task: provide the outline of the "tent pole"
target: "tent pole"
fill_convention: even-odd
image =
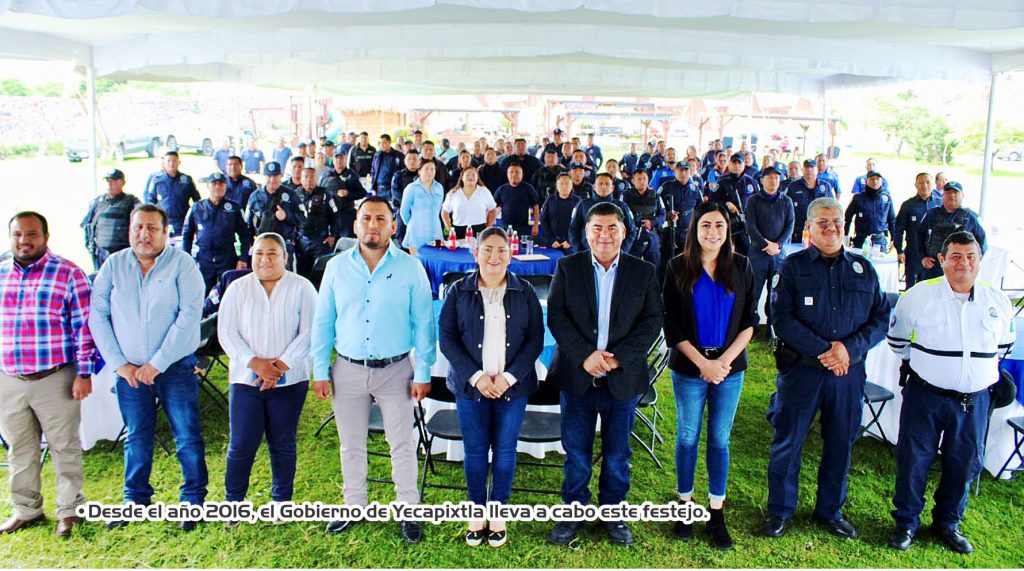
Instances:
[[[984,220],[987,214],[987,191],[992,169],[993,149],[992,150],[995,129],[994,120],[995,105],[998,79],[999,75],[997,72],[992,72],[990,79],[990,88],[984,146],[984,154],[979,209],[981,217]]]
[[[98,180],[98,156],[99,152],[97,138],[97,111],[96,100],[95,69],[92,60],[92,54],[90,48],[89,63],[86,67],[86,85],[88,105],[88,111],[90,127],[90,135],[89,140],[90,148],[89,155],[92,169],[92,182],[93,196],[98,195],[100,190]]]
[[[823,85],[821,90],[822,106],[821,142],[821,153],[825,154],[828,158],[827,138],[826,134],[827,130],[828,117],[827,94],[827,88]]]
[[[753,136],[753,114],[754,94],[751,90],[748,95],[748,110],[746,126],[747,142],[751,153],[755,152],[752,138]]]

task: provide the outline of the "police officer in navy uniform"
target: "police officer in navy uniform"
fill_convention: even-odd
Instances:
[[[743,153],[734,153],[731,158],[729,164],[730,172],[717,180],[717,188],[710,195],[709,200],[718,202],[727,208],[730,214],[730,224],[734,250],[741,255],[747,255],[750,246],[750,242],[745,225],[745,210],[747,201],[758,189],[758,183],[744,173],[745,167]]]
[[[275,232],[284,238],[289,259],[294,260],[295,246],[299,230],[305,222],[305,214],[301,208],[302,200],[298,194],[281,184],[282,177],[281,166],[275,162],[269,162],[264,169],[266,184],[250,196],[245,215],[252,237],[267,232]]]
[[[602,166],[604,162],[603,154],[601,148],[594,143],[595,134],[592,132],[587,134],[587,143],[584,149],[592,161],[595,170],[599,170]]]
[[[942,471],[934,496],[935,504],[932,513],[932,531],[947,548],[964,555],[973,552],[973,545],[958,528],[966,509],[971,483],[982,470],[986,436],[995,385],[1000,380],[999,361],[1009,354],[1016,338],[1013,307],[1003,292],[977,280],[982,258],[980,246],[970,232],[958,231],[947,236],[939,256],[944,276],[919,283],[900,298],[892,317],[887,337],[892,350],[903,359],[902,400],[896,458],[897,472],[892,514],[896,525],[888,544],[896,550],[909,550],[919,528],[930,470],[939,457]]]
[[[334,162],[333,169],[324,175],[318,183],[329,195],[334,198],[338,208],[337,223],[338,237],[354,237],[355,202],[366,197],[367,193],[358,178],[355,172],[347,167],[347,157],[341,149],[336,149],[334,153]]]
[[[368,133],[364,131],[359,134],[358,143],[350,149],[348,161],[349,166],[358,174],[359,178],[363,178],[371,174],[373,159],[377,151],[369,142]]]
[[[986,237],[985,232],[975,213],[969,209],[962,207],[963,189],[959,182],[951,181],[944,184],[941,207],[928,210],[918,229],[917,238],[918,250],[925,253],[921,263],[923,267],[917,278],[920,281],[942,276],[942,269],[938,261],[938,254],[945,239],[954,232],[965,231],[972,233],[979,244],[983,255],[987,250]]]
[[[583,199],[590,197],[594,194],[595,186],[586,180],[587,174],[587,168],[585,164],[580,162],[574,162],[569,164],[568,170],[573,184],[573,193]],[[614,182],[613,185],[613,192],[614,194]]]
[[[662,201],[666,208],[670,210],[668,215],[673,222],[670,227],[675,226],[675,245],[676,251],[680,251],[684,244],[686,235],[695,207],[704,202],[703,194],[698,184],[691,176],[692,166],[686,162],[677,162],[674,179],[663,182],[660,189]],[[666,237],[671,230],[666,230]]]
[[[882,191],[882,175],[876,171],[872,171],[867,174],[867,183],[863,192],[853,195],[846,214],[846,231],[848,235],[852,222],[856,233],[850,240],[854,248],[861,248],[865,241],[870,238],[870,245],[881,245],[884,251],[888,251],[889,247],[885,234],[891,239],[895,236],[895,227],[896,215],[891,196],[887,193]]]
[[[625,228],[626,232],[621,251],[630,252],[633,244],[637,237],[637,225],[634,221],[630,208],[621,200],[614,198],[614,186],[611,176],[607,173],[600,173],[590,195],[583,198],[574,210],[570,224],[569,238],[574,252],[580,252],[589,250],[589,245],[585,233],[586,229],[587,213],[592,206],[600,202],[611,202],[620,208],[625,216]]]
[[[550,149],[545,149],[543,156],[543,166],[537,170],[532,180],[532,184],[537,191],[542,203],[546,201],[547,197],[551,196],[556,194],[557,181],[560,175],[566,172],[559,161],[557,153]]]
[[[381,135],[379,142],[380,148],[374,156],[371,168],[371,189],[376,194],[380,194],[390,190],[390,186],[393,175],[403,167],[404,154],[391,146],[391,136],[385,133]]]
[[[795,215],[792,241],[800,244],[807,217],[807,209],[811,202],[822,197],[834,197],[833,190],[829,184],[817,177],[817,161],[808,158],[803,164],[802,178],[791,181],[786,189],[786,193],[793,202]]]
[[[304,222],[300,227],[296,243],[297,261],[297,273],[308,278],[311,274],[314,263],[318,257],[332,252],[337,239],[340,234],[338,226],[339,222],[338,217],[340,210],[334,196],[321,187],[317,186],[315,169],[307,168],[303,172],[301,196],[302,200],[301,208],[305,216]]]
[[[793,204],[790,198],[781,194],[779,190],[782,173],[774,167],[769,167],[761,171],[762,188],[748,200],[746,212],[746,227],[750,243],[748,255],[754,276],[754,295],[759,299],[763,288],[777,274],[780,264],[785,258],[784,248],[792,236],[795,215]],[[766,301],[765,316],[769,316],[770,297]]]
[[[630,254],[643,259],[653,264],[658,270],[659,280],[663,276],[664,268],[662,264],[660,235],[666,219],[666,211],[659,192],[648,185],[646,173],[640,171],[633,175],[633,187],[626,192],[622,200],[628,207],[637,226],[637,237],[629,251]]]
[[[802,448],[814,418],[819,414],[823,448],[818,474],[814,517],[835,535],[846,538],[857,538],[856,530],[843,516],[852,444],[857,437],[862,416],[863,392],[866,380],[864,357],[870,349],[884,338],[891,307],[870,261],[843,248],[843,209],[835,198],[819,198],[811,203],[807,216],[814,245],[789,256],[782,264],[773,289],[772,326],[780,342],[775,351],[778,373],[769,418],[775,430],[768,469],[768,500],[764,534],[770,537],[782,537],[797,508]]]
[[[630,143],[629,151],[623,155],[620,161],[620,167],[622,171],[627,177],[631,177],[637,168],[640,158],[636,149],[636,143]]]
[[[513,146],[513,153],[502,158],[499,163],[506,172],[511,164],[517,163],[522,167],[523,173],[523,179],[526,183],[531,184],[543,165],[536,157],[528,153],[526,147],[526,140],[520,137],[515,139]],[[454,183],[450,183],[450,187],[454,187]]]
[[[649,171],[651,168],[651,160],[655,153],[655,145],[653,141],[650,141],[646,144],[644,152],[639,155],[635,169],[640,170]]]
[[[171,231],[172,238],[181,236],[184,219],[191,205],[201,199],[192,177],[178,170],[180,162],[177,151],[166,151],[162,161],[162,170],[150,176],[146,184],[142,200],[147,203],[159,205],[166,212]]]
[[[242,174],[242,159],[237,156],[230,156],[226,165],[226,191],[225,198],[239,205],[247,205],[250,196],[256,189],[258,185],[250,178]]]
[[[207,180],[209,187],[209,198],[201,200],[192,206],[185,220],[183,232],[183,249],[195,258],[205,283],[207,294],[215,284],[222,273],[232,269],[244,269],[248,267],[246,262],[252,242],[252,236],[245,222],[242,208],[238,203],[226,198],[226,178],[224,174],[217,172],[210,175]],[[240,256],[235,247],[236,236],[240,246]]]
[[[608,172],[613,178],[615,190],[615,198],[622,199],[625,195],[625,193],[633,188],[631,180],[623,177],[619,167],[618,161],[614,159],[609,159],[604,163],[606,172]]]
[[[90,203],[88,211],[80,225],[85,231],[85,245],[92,258],[95,270],[98,271],[108,256],[129,246],[128,237],[131,213],[142,202],[133,195],[123,192],[125,181],[124,173],[116,168],[109,170],[104,177],[107,184],[107,192],[94,198]]]
[[[927,173],[919,173],[915,179],[915,188],[917,193],[902,204],[896,216],[894,243],[900,262],[904,264],[906,284],[908,291],[917,281],[917,277],[923,267],[920,263],[925,253],[918,250],[917,240],[918,230],[927,211],[942,205],[942,192],[932,188],[932,177]]]

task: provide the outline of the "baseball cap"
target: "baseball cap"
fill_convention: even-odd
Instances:
[[[112,180],[124,180],[125,178],[124,173],[120,170],[115,168],[111,168],[113,169],[108,170],[104,176],[105,179]]]
[[[264,175],[267,176],[281,175],[281,164],[275,161],[271,161],[266,164],[264,170]]]

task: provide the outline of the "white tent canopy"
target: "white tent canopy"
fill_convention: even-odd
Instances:
[[[235,82],[293,89],[300,86],[341,94],[394,93],[529,93],[685,97],[777,91],[819,96],[823,89],[894,79],[946,79],[987,82],[992,72],[1024,68],[1024,3],[1020,0],[738,0],[718,2],[687,0],[632,2],[604,0],[511,0],[501,3],[477,0],[391,0],[387,2],[323,0],[94,0],[87,2],[0,0],[0,57],[72,60],[95,69],[96,76],[126,79]]]

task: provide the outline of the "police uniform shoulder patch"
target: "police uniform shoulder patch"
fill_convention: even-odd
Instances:
[[[234,206],[229,202],[226,202],[224,206],[224,210],[227,212],[231,212],[234,210]]]
[[[188,175],[182,175],[181,179],[183,184],[188,184],[190,180]]]
[[[995,319],[998,315],[997,311],[995,307],[990,306],[988,310],[989,316]]]
[[[864,273],[864,268],[861,262],[859,261],[855,261],[853,262],[852,263],[852,268],[855,273],[860,274]]]
[[[290,202],[290,196],[286,191],[282,196],[281,198],[281,202]]]
[[[245,180],[244,180],[242,184],[243,188],[249,188],[252,184],[251,180],[247,179]]]

